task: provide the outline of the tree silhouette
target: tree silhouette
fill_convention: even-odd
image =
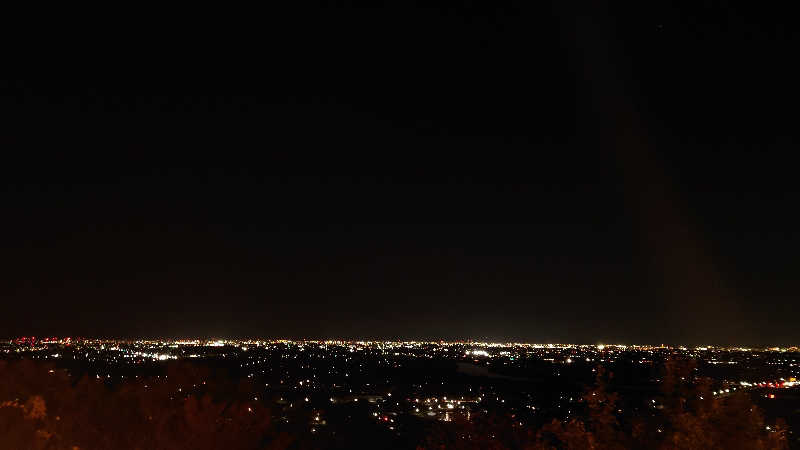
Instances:
[[[618,407],[619,395],[609,391],[609,381],[614,375],[599,366],[594,386],[587,389],[583,397],[586,408],[585,415],[565,421],[555,419],[535,431],[520,430],[499,417],[492,417],[487,424],[480,421],[446,424],[451,428],[447,433],[439,430],[429,434],[422,448],[519,448],[528,450],[561,449],[598,449],[611,450],[635,448],[648,449],[788,449],[785,424],[780,421],[768,430],[763,415],[744,392],[738,392],[724,399],[711,395],[710,380],[694,377],[694,360],[668,360],[665,364],[658,398],[650,400],[660,407],[653,409],[641,404],[647,414],[624,415]]]
[[[0,386],[0,395],[11,400],[0,401],[0,448],[19,449],[179,449],[284,449],[291,443],[290,437],[276,431],[272,424],[270,411],[262,406],[242,401],[233,397],[227,401],[216,400],[210,395],[180,394],[176,385],[185,383],[190,386],[199,384],[198,373],[171,371],[173,376],[150,378],[111,387],[99,380],[84,376],[76,382],[54,367],[22,361],[13,363],[0,362],[0,379],[7,381]]]

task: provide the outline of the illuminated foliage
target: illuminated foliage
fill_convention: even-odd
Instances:
[[[0,386],[0,396],[17,399],[0,403],[0,448],[29,449],[174,449],[184,448],[199,449],[280,449],[289,447],[289,436],[275,432],[269,411],[236,398],[226,401],[215,399],[210,395],[177,395],[176,383],[197,382],[197,373],[172,371],[174,378],[148,379],[111,388],[98,380],[84,377],[76,382],[61,372],[26,361],[16,363],[0,362],[0,378],[10,381]]]

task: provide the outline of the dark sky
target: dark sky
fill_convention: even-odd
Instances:
[[[800,224],[797,177],[798,32],[792,14],[777,7],[651,2],[602,7],[559,2],[456,2],[442,9],[397,2],[365,8],[343,3],[292,10],[134,11],[85,15],[79,20],[37,18],[6,26],[2,74],[0,269],[0,335],[345,337],[478,339],[592,343],[598,342],[775,345],[798,344]]]

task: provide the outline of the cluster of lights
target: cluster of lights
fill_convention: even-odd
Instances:
[[[602,363],[620,360],[643,364],[653,364],[675,353],[697,358],[708,364],[745,364],[752,359],[769,354],[767,364],[781,365],[791,374],[796,361],[782,349],[757,350],[744,348],[641,346],[606,344],[585,345],[423,341],[265,340],[93,340],[51,339],[41,340],[27,339],[10,342],[1,350],[28,353],[37,358],[84,358],[88,362],[137,364],[187,358],[228,358],[236,362],[260,388],[252,394],[283,396],[277,403],[285,409],[304,408],[311,412],[309,425],[314,433],[326,424],[320,412],[322,405],[355,403],[366,406],[380,423],[394,430],[398,415],[409,414],[432,420],[450,421],[462,416],[466,418],[494,407],[530,414],[537,410],[531,396],[506,398],[504,393],[484,386],[459,388],[464,395],[453,396],[453,386],[444,387],[441,380],[428,380],[415,387],[416,392],[403,399],[390,379],[374,379],[375,368],[398,368],[412,359],[442,358],[485,367],[520,367],[528,360],[552,362],[554,375],[587,368],[582,361]],[[800,385],[796,379],[787,376],[786,380],[767,382],[740,381],[737,386],[723,381],[724,387],[713,392],[714,397],[749,388],[788,388]],[[574,399],[567,392],[553,405],[568,417],[579,397]],[[176,389],[182,395],[189,395],[194,385]],[[446,392],[448,396],[424,397]],[[112,378],[104,370],[102,379]],[[247,410],[253,413],[255,406],[248,406]],[[775,398],[775,394],[766,394],[767,398]],[[653,400],[651,407],[659,408]]]

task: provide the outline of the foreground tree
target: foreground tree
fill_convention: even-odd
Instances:
[[[537,430],[517,428],[507,420],[498,417],[438,425],[420,448],[517,448],[529,450],[568,450],[599,449],[607,450],[638,449],[787,449],[786,426],[780,421],[768,428],[763,415],[743,391],[724,398],[715,397],[710,391],[710,380],[694,377],[694,361],[669,360],[665,364],[659,395],[631,412],[620,409],[618,393],[609,392],[609,382],[614,375],[598,368],[595,385],[588,389],[582,399],[587,409],[582,416],[565,421],[554,419]],[[450,428],[446,432],[437,428]]]
[[[0,388],[0,395],[11,400],[0,401],[0,448],[7,449],[201,449],[285,449],[292,442],[288,435],[277,432],[272,423],[270,411],[261,406],[230,396],[226,402],[209,395],[183,394],[178,385],[190,386],[202,383],[196,376],[173,374],[173,381],[169,377],[145,379],[111,388],[100,380],[84,377],[75,383],[64,373],[47,366],[24,361],[11,364],[0,361],[0,379],[5,381]]]

